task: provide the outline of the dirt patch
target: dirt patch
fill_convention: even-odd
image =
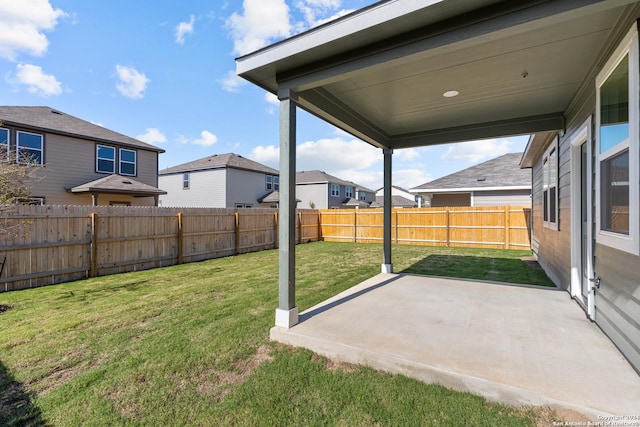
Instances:
[[[565,425],[565,423],[576,423],[585,425],[590,421],[594,421],[594,420],[579,412],[571,409],[563,408],[553,408],[545,406],[531,408],[534,414],[537,427],[547,427],[557,425]]]
[[[314,353],[311,358],[311,362],[317,363],[324,364],[324,368],[328,371],[335,372],[352,373],[358,370],[358,366],[354,364],[332,360],[318,355]]]

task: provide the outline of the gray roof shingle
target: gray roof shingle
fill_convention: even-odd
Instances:
[[[164,153],[165,150],[81,119],[46,106],[0,106],[0,123],[10,126],[15,126],[45,132],[87,139],[98,142],[115,143],[126,146]]]
[[[323,171],[317,170],[313,170],[309,171],[302,171],[296,173],[296,184],[328,183],[350,186],[366,192],[374,193],[374,191],[350,181],[344,180],[331,175]]]
[[[74,187],[69,190],[73,193],[114,193],[123,194],[142,195],[146,196],[167,194],[167,192],[147,184],[137,181],[133,179],[116,174],[112,174],[96,180]]]
[[[523,153],[509,153],[490,160],[412,188],[411,191],[420,190],[440,190],[464,188],[476,188],[515,187],[531,187],[531,171],[527,169],[520,169],[520,163]]]
[[[217,154],[164,169],[159,171],[159,175],[165,175],[178,173],[198,171],[223,168],[232,168],[253,171],[261,172],[272,175],[279,175],[279,172],[275,169],[233,153],[227,153],[225,154]]]

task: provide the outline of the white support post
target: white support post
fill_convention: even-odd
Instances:
[[[383,224],[383,262],[381,268],[381,273],[393,273],[392,258],[392,240],[391,236],[392,224],[392,158],[393,150],[389,148],[383,149],[384,161],[384,191]]]

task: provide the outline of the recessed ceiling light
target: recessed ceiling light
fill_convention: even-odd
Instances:
[[[443,92],[443,96],[449,98],[454,97],[460,94],[459,93],[459,92],[455,90],[451,90],[444,93]]]

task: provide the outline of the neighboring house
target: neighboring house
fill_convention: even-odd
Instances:
[[[304,209],[313,208],[317,209],[338,208],[362,208],[369,207],[375,200],[375,196],[374,191],[354,183],[350,181],[346,181],[319,170],[314,170],[310,171],[296,172],[296,197],[300,200],[299,207]]]
[[[408,190],[398,186],[392,186],[391,196],[392,198],[392,206],[395,208],[411,208],[420,207],[420,201],[416,198],[421,197],[410,193]],[[371,207],[384,207],[384,187],[376,190],[376,199],[374,203],[372,203]]]
[[[48,107],[10,106],[0,106],[0,146],[16,155],[11,158],[19,162],[27,156],[40,167],[37,174],[40,178],[31,183],[32,198],[27,202],[41,204],[88,205],[135,205],[156,206],[158,196],[165,193],[158,188],[158,155],[165,151],[154,146]]]
[[[523,153],[509,153],[426,183],[411,189],[410,192],[422,196],[425,206],[438,207],[477,206],[497,206],[516,205],[531,206],[531,174],[520,168],[520,163]]]
[[[532,135],[520,165],[532,170],[532,248],[544,270],[560,288],[568,292],[640,373],[640,84],[639,1],[590,0],[502,1],[493,0],[418,2],[386,0],[237,59],[237,74],[280,98],[280,112],[282,172],[295,163],[296,105],[382,150],[384,176],[391,177],[393,150],[517,135]],[[280,293],[276,325],[289,327],[299,320],[295,303],[294,251],[285,245],[294,215],[281,216]],[[382,272],[392,272],[392,216],[387,205],[384,219]],[[583,351],[597,359],[597,353],[586,346]],[[571,365],[572,354],[564,360],[556,362]]]
[[[168,168],[159,171],[159,184],[168,193],[160,198],[160,205],[164,207],[195,207],[236,208],[277,207],[277,198],[273,199],[279,188],[279,174],[277,170],[233,153],[217,154]]]

